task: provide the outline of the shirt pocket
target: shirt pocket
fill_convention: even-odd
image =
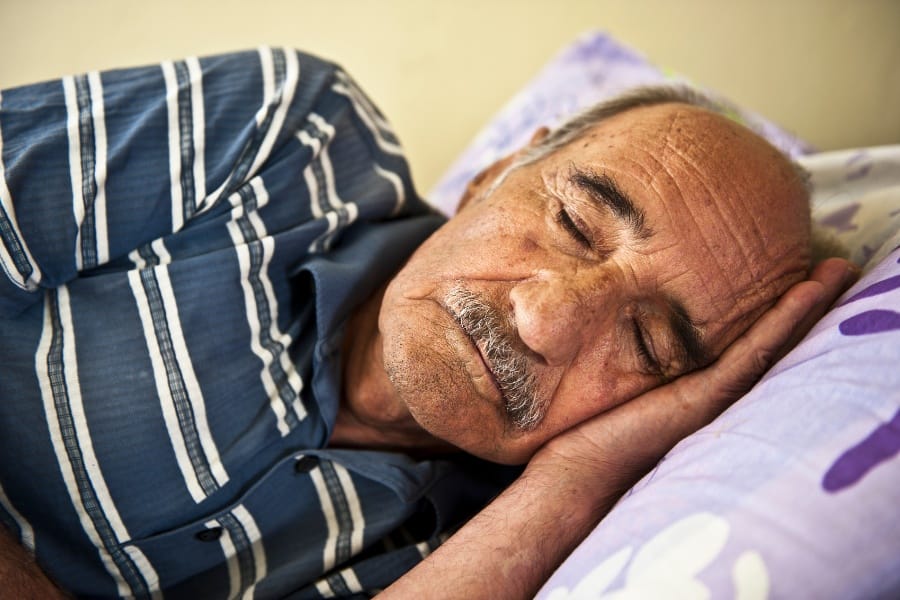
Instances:
[[[321,469],[323,461],[312,455],[299,454],[282,459],[256,480],[228,506],[172,529],[132,540],[120,546],[126,555],[150,565],[150,569],[143,568],[149,589],[163,589],[166,598],[232,598],[276,571],[291,574],[280,586],[286,589],[294,589],[319,575],[323,568],[323,548],[329,538],[329,526],[315,481],[316,471]]]

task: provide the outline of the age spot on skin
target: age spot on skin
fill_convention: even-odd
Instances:
[[[531,253],[536,250],[538,246],[535,241],[527,237],[522,239],[520,244],[520,248],[523,253]]]

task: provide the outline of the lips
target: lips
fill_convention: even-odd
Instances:
[[[482,378],[487,380],[493,392],[492,396],[499,399],[502,403],[504,397],[495,375],[490,361],[484,351],[483,342],[475,338],[460,318],[455,310],[450,306],[445,306],[445,308],[450,315],[470,347],[473,354],[477,357],[482,373],[473,373],[473,378]]]
[[[485,353],[482,342],[473,338],[470,333],[463,328],[465,334],[476,350],[479,357],[484,366],[486,372],[493,384],[497,389],[498,393],[502,396],[502,392],[497,381],[497,379],[490,361]]]

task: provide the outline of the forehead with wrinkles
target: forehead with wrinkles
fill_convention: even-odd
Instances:
[[[681,104],[664,104],[633,109],[604,121],[561,150],[558,159],[585,162],[594,170],[609,176],[643,210],[654,235],[625,260],[653,262],[657,286],[697,290],[685,302],[693,305],[692,313],[704,341],[716,355],[792,284],[803,278],[808,267],[809,223],[808,193],[795,168],[776,148],[744,127],[708,110]]]

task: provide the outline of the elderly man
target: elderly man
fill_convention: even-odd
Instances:
[[[605,105],[556,132],[538,131],[529,146],[487,168],[468,188],[459,214],[445,224],[416,198],[397,143],[383,119],[344,73],[305,54],[265,50],[72,78],[5,92],[0,99],[0,137],[3,141],[0,308],[0,518],[52,579],[74,594],[99,596],[234,597],[329,597],[377,592],[408,570],[517,475],[488,463],[529,464],[508,489],[386,593],[401,596],[515,597],[529,595],[616,498],[678,439],[708,421],[752,384],[778,352],[804,331],[852,277],[845,261],[825,261],[809,278],[809,212],[804,184],[791,164],[758,136],[710,111],[694,95],[660,90]],[[0,579],[13,594],[45,593],[49,584],[14,541],[2,539]]]

